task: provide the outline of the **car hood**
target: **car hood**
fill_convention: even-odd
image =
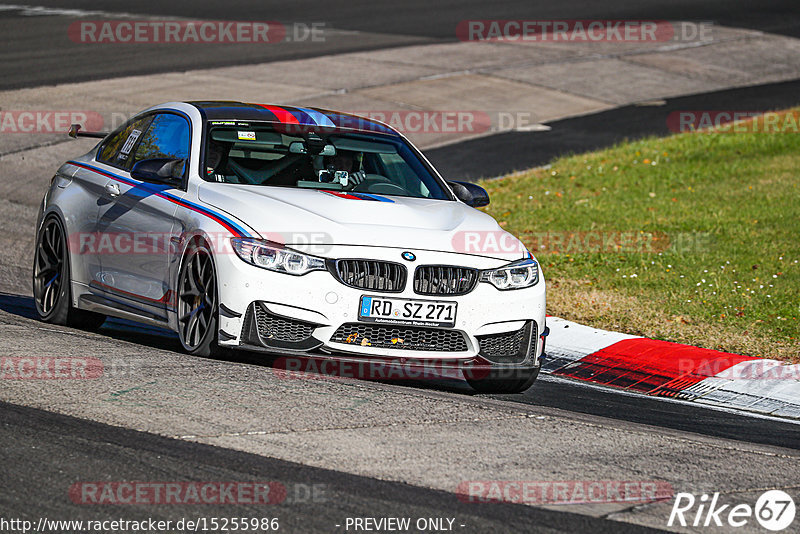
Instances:
[[[341,192],[231,184],[205,183],[200,185],[198,195],[201,202],[228,213],[254,230],[263,238],[302,249],[303,245],[314,244],[375,246],[464,253],[512,261],[524,256],[526,251],[518,240],[503,230],[492,217],[460,202],[381,195],[349,195]]]

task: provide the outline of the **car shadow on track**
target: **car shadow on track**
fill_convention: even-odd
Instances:
[[[148,347],[182,353],[183,351],[177,334],[170,330],[146,325],[123,319],[108,318],[96,333],[111,339],[129,342]],[[465,381],[453,378],[424,380],[414,379],[358,378],[362,380],[389,384],[402,385],[408,387],[465,394],[475,394]],[[244,350],[224,350],[216,359],[231,362],[272,368],[277,372],[296,372],[287,370],[285,357]],[[33,298],[28,296],[0,293],[0,311],[39,323]],[[321,379],[339,380],[344,378],[350,380],[355,378],[321,375]],[[304,373],[312,373],[313,366],[301,365]],[[185,354],[187,358],[197,357]],[[303,357],[298,360],[309,360]]]
[[[109,338],[131,342],[154,348],[179,351],[181,347],[177,334],[169,330],[145,325],[122,319],[108,318],[105,322],[96,332]],[[22,318],[34,321],[38,324],[45,324],[39,322],[33,298],[28,296],[0,293],[0,311]],[[67,329],[69,327],[59,327]]]

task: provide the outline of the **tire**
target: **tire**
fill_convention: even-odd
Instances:
[[[99,328],[106,319],[104,315],[72,307],[71,275],[68,248],[63,225],[57,216],[51,215],[45,219],[37,235],[32,278],[32,284],[35,306],[39,319],[47,323],[93,330]]]
[[[224,351],[218,346],[218,296],[216,272],[212,254],[204,244],[195,243],[190,245],[184,257],[178,279],[176,311],[178,315],[178,332],[181,343],[185,351],[193,355],[208,357],[220,356]]]
[[[508,369],[492,370],[482,377],[474,376],[466,376],[466,380],[473,389],[480,393],[490,393],[501,394],[520,393],[530,388],[538,376],[539,372],[539,367],[534,368],[509,370]]]

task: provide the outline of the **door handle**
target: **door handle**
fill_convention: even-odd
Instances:
[[[112,197],[116,197],[120,195],[120,191],[119,187],[116,183],[112,182],[110,182],[105,185],[105,191]]]

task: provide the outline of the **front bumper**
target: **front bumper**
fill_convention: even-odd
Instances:
[[[456,322],[452,328],[418,328],[412,332],[403,325],[376,325],[358,321],[359,302],[363,295],[381,295],[373,290],[351,288],[343,284],[327,271],[315,271],[299,277],[269,271],[252,266],[229,254],[216,260],[220,277],[220,345],[244,348],[277,354],[314,355],[356,362],[392,361],[406,364],[417,362],[423,366],[454,367],[537,368],[544,345],[545,317],[545,282],[540,272],[540,281],[534,286],[520,290],[502,291],[487,283],[479,283],[470,293],[460,296],[427,296],[416,294],[410,281],[402,292],[392,293],[391,297],[458,302]],[[483,269],[499,267],[507,262],[495,259],[444,252],[414,251],[418,261],[407,264],[410,273],[416,265],[434,264],[459,265]],[[337,247],[337,257],[368,257],[379,260],[396,261],[402,251],[365,247]],[[396,342],[411,337],[427,342],[412,349]]]

